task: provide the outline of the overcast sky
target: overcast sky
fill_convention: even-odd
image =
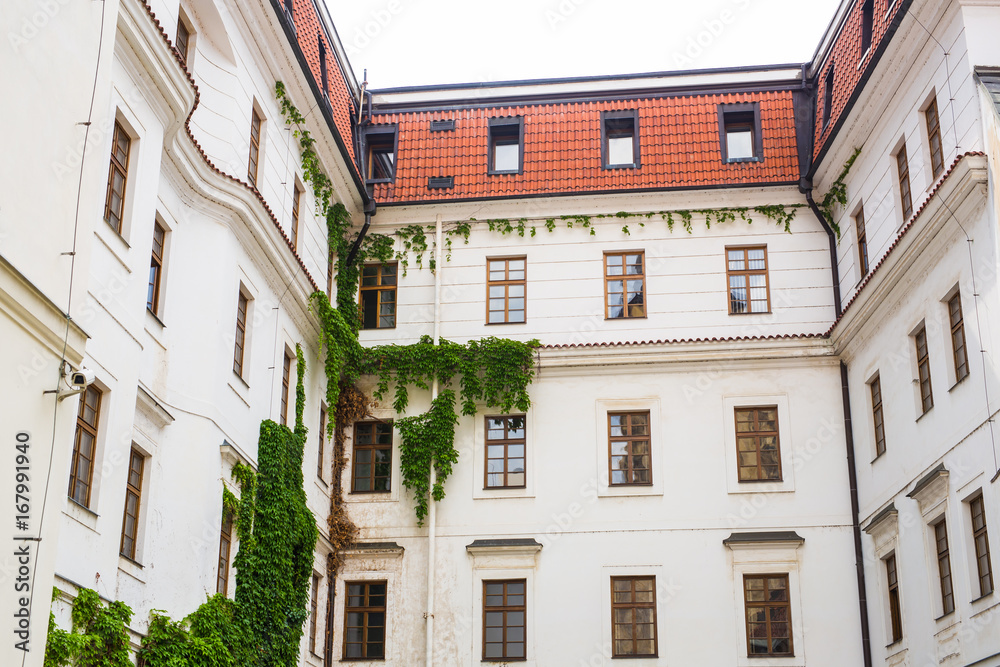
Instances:
[[[841,0],[493,0],[325,0],[359,82],[366,68],[372,89],[400,86],[597,75],[804,62],[810,59]]]

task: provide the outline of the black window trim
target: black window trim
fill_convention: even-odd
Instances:
[[[601,111],[601,153],[602,169],[606,170],[621,169],[637,169],[641,168],[639,132],[639,117],[638,109],[629,110]],[[633,163],[609,164],[607,127],[608,121],[620,120],[623,119],[631,119],[633,123]]]
[[[727,164],[735,164],[751,162],[763,162],[763,147],[761,125],[760,106],[758,102],[750,102],[746,103],[730,103],[718,105],[718,117],[720,148],[723,162]],[[732,115],[753,113],[753,145],[754,156],[749,158],[729,158],[727,153],[726,126],[726,117]]]
[[[524,164],[524,129],[523,116],[506,116],[504,117],[493,117],[489,119],[487,145],[487,175],[516,174],[523,174]],[[494,128],[509,128],[516,125],[518,129],[518,170],[495,170],[494,165]]]
[[[363,133],[362,160],[362,173],[367,176],[368,172],[368,160],[369,146],[370,142],[369,137],[376,135],[391,135],[393,143],[393,157],[392,174],[390,178],[377,179],[365,178],[366,184],[381,183],[389,183],[394,181],[396,171],[398,164],[398,134],[396,124],[391,125],[374,125],[365,129]]]

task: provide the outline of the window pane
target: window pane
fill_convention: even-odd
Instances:
[[[628,165],[634,163],[633,144],[633,139],[631,135],[626,136],[613,136],[608,138],[608,165]]]
[[[753,133],[748,129],[740,129],[727,132],[727,158],[734,159],[749,158],[754,156],[753,149]]]
[[[497,144],[494,149],[494,171],[517,171],[519,168],[519,145],[515,143]]]

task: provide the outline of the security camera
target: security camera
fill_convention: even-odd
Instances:
[[[69,384],[75,389],[82,390],[92,385],[95,381],[95,373],[91,370],[82,367],[80,370],[72,372],[70,375],[70,380]]]

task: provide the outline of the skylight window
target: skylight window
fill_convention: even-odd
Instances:
[[[639,163],[638,115],[636,110],[604,112],[602,116],[602,144],[603,166],[607,168],[638,168]]]
[[[396,131],[394,126],[372,128],[365,134],[366,180],[370,182],[390,182],[394,176],[396,144]]]
[[[488,174],[519,173],[523,172],[523,119],[520,117],[490,118],[489,133],[489,159]]]
[[[725,162],[742,162],[759,161],[763,159],[759,107],[756,103],[719,105],[719,117],[721,152]]]

